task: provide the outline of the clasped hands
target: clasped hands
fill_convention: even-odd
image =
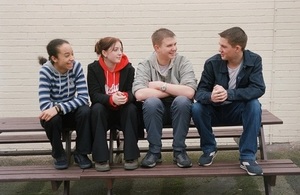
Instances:
[[[228,97],[227,90],[224,89],[223,86],[219,85],[215,85],[211,94],[211,101],[215,103],[217,103],[224,102]]]
[[[123,94],[123,92],[118,91],[112,95],[112,99],[115,105],[119,105],[117,106],[125,104],[128,100],[127,96]]]

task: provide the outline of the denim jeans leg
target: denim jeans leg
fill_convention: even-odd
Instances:
[[[210,153],[216,150],[216,142],[215,137],[212,131],[212,123],[213,109],[211,105],[207,105],[199,103],[200,102],[194,102],[192,106],[192,118],[200,136],[200,145],[203,152],[204,153]]]
[[[247,159],[255,160],[256,158],[257,146],[257,137],[260,131],[261,123],[261,105],[257,99],[253,99],[255,100],[248,101],[245,105],[244,111],[243,111],[242,115],[243,129],[244,129],[240,139],[239,149],[240,151],[240,159],[244,160]]]
[[[177,96],[173,101],[171,107],[172,126],[173,128],[173,144],[172,144],[174,152],[181,152],[185,151],[186,147],[186,146],[185,142],[188,131],[191,118],[191,107],[192,103],[191,100],[184,96]]]
[[[159,153],[161,152],[162,142],[161,142],[163,123],[163,117],[165,110],[163,102],[158,98],[152,97],[147,99],[146,99],[143,104],[143,117],[145,126],[147,133],[147,139],[149,143],[149,151],[152,153]]]

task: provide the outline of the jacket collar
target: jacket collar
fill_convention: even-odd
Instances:
[[[251,57],[251,52],[249,50],[245,50],[244,52],[243,50],[243,63],[241,68],[246,68],[248,66],[254,66],[254,63]],[[222,61],[222,66],[220,68],[220,72],[225,73],[229,72],[228,71],[227,66],[227,61],[223,60]]]

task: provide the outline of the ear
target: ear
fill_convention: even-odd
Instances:
[[[51,59],[55,64],[58,60],[58,58],[54,57],[56,56],[51,56]]]
[[[158,51],[160,47],[159,45],[154,45],[153,47],[155,51]]]
[[[107,57],[107,51],[103,50],[102,50],[101,54],[102,52],[102,56]]]
[[[238,52],[240,52],[242,49],[240,45],[236,45],[235,47],[235,51]]]

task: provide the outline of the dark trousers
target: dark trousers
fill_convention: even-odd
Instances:
[[[114,126],[120,128],[118,129],[123,131],[124,139],[124,160],[132,160],[137,159],[140,155],[139,149],[137,144],[138,140],[138,123],[137,108],[135,104],[131,103],[124,105],[117,110],[112,109],[99,103],[97,103],[91,106],[91,122],[93,137],[92,155],[95,162],[101,162],[109,160],[109,152],[107,142],[107,130]]]
[[[47,136],[50,141],[52,148],[52,156],[55,158],[61,157],[65,152],[63,148],[61,137],[62,132],[66,128],[71,129],[75,129],[77,137],[76,138],[76,152],[82,154],[87,154],[91,153],[91,148],[92,138],[90,126],[90,110],[89,106],[85,105],[80,107],[73,112],[68,113],[64,115],[57,115],[53,117],[50,121],[41,120],[41,124],[45,131]]]

